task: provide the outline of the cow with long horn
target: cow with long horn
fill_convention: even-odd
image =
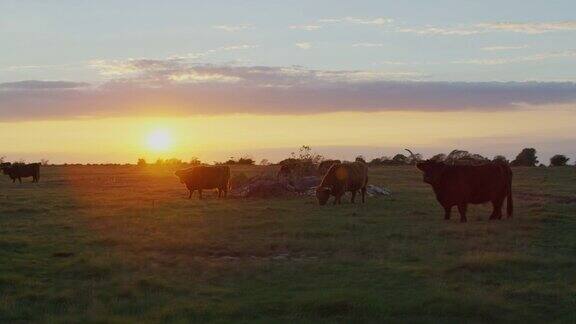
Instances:
[[[493,206],[493,211],[489,219],[501,219],[503,202],[507,198],[507,216],[511,219],[513,212],[512,185],[512,170],[506,162],[491,162],[481,165],[450,165],[432,160],[415,162],[416,167],[423,172],[423,181],[431,185],[438,201],[445,210],[444,219],[449,220],[452,207],[457,206],[461,222],[467,222],[466,214],[468,204],[479,204],[491,202]],[[415,155],[410,150],[406,149],[411,155],[413,160],[416,161]]]

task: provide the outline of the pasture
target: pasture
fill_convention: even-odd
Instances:
[[[7,177],[0,178],[0,322],[30,321],[105,322],[310,322],[511,322],[576,322],[576,168],[514,168],[515,218],[488,222],[491,206],[470,206],[468,223],[460,224],[456,213],[446,222],[429,186],[421,182],[421,175],[412,167],[386,167],[369,169],[370,183],[392,189],[392,198],[368,198],[366,204],[351,205],[346,198],[342,206],[318,206],[312,197],[216,200],[208,191],[204,201],[186,199],[187,193],[171,170],[130,167],[42,167],[40,183],[12,184]],[[234,167],[232,173],[256,174],[266,167]]]

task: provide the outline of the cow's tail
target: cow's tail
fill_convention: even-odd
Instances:
[[[512,217],[513,213],[513,207],[512,188],[512,174],[510,171],[509,178],[508,188],[507,197],[507,215],[509,218]]]

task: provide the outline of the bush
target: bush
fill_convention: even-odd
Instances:
[[[569,161],[569,157],[568,159],[565,155],[556,154],[558,155],[554,155],[550,160],[550,165],[553,166],[566,166],[568,161]]]
[[[512,166],[526,166],[533,167],[537,165],[538,164],[538,160],[536,154],[536,150],[533,148],[524,148],[511,163]]]
[[[246,175],[245,173],[241,172],[233,175],[230,180],[230,185],[232,188],[236,188],[240,187],[245,184],[248,183],[249,179]]]

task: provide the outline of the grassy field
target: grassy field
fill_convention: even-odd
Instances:
[[[515,219],[489,222],[490,206],[472,206],[467,224],[459,224],[457,216],[446,222],[431,190],[413,167],[390,167],[370,169],[371,183],[392,189],[393,198],[369,198],[365,205],[318,206],[311,197],[262,200],[217,200],[211,195],[204,201],[185,199],[187,192],[169,170],[141,169],[134,167],[45,167],[39,184],[12,184],[7,177],[0,178],[0,322],[30,321],[115,322],[137,321],[152,322],[323,322],[513,322],[576,322],[576,168],[514,168]],[[264,171],[261,166],[232,170],[236,172],[256,173]]]

